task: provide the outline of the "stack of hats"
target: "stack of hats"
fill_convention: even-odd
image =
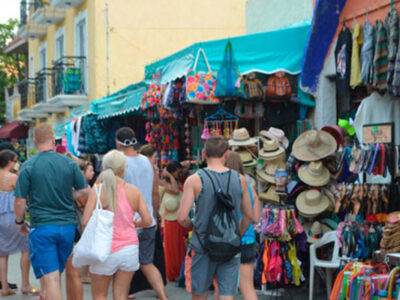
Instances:
[[[283,131],[279,129],[271,127],[268,131],[263,130],[260,133],[261,140],[263,145],[259,152],[259,157],[264,161],[264,165],[263,169],[257,170],[257,179],[264,183],[268,185],[267,189],[262,193],[258,196],[264,201],[279,202],[279,197],[276,191],[276,184],[275,177],[277,170],[285,170],[285,162],[286,156],[285,149],[288,147],[289,143],[288,139],[285,136]]]
[[[383,236],[380,243],[381,250],[384,252],[392,253],[396,252],[400,252],[400,211],[390,213],[387,217],[387,220],[385,226]]]
[[[311,130],[305,132],[297,138],[293,145],[293,153],[296,159],[305,162],[298,170],[298,176],[301,181],[309,187],[314,188],[320,188],[325,186],[329,183],[331,176],[329,171],[322,162],[323,159],[331,155],[336,151],[338,143],[332,135],[325,131]],[[318,190],[308,190],[310,191],[305,191],[298,195],[296,199],[296,205],[301,215],[308,218],[312,218],[317,216],[326,210],[334,200],[330,199],[326,194],[321,192]]]

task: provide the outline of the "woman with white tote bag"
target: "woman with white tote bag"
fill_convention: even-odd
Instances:
[[[125,182],[123,179],[127,163],[125,155],[121,152],[116,150],[112,150],[105,155],[103,159],[103,171],[100,177],[99,184],[96,188],[92,190],[86,205],[82,221],[84,227],[88,224],[93,212],[96,208],[98,199],[100,200],[102,208],[114,212],[113,230],[111,246],[111,253],[105,261],[92,262],[90,265],[92,295],[94,300],[100,300],[107,299],[110,282],[113,281],[113,299],[127,299],[129,290],[129,285],[134,274],[139,268],[138,246],[139,242],[136,230],[136,227],[146,227],[151,225],[152,219],[140,191],[135,187]],[[135,212],[139,213],[140,217],[139,221],[135,220]]]

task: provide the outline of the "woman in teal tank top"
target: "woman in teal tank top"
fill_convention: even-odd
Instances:
[[[255,188],[255,181],[249,176],[245,174],[243,164],[238,154],[234,152],[231,152],[226,162],[227,167],[236,171],[246,177],[253,210],[253,219],[248,229],[242,237],[241,242],[241,253],[240,276],[240,290],[243,296],[244,300],[258,300],[254,287],[254,265],[257,255],[256,249],[257,245],[255,232],[254,228],[254,224],[258,224],[260,220],[260,203]],[[239,212],[239,218],[241,218],[241,214]]]

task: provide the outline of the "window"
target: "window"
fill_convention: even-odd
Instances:
[[[44,42],[40,45],[39,50],[39,70],[38,75],[36,78],[36,101],[46,101],[48,97],[48,81],[47,70],[45,70],[47,67],[47,44],[48,43]]]
[[[33,79],[35,77],[34,73],[35,75],[34,59],[34,55],[32,52],[29,56],[29,79]]]
[[[55,35],[55,58],[56,62],[58,60],[65,55],[65,27],[62,27],[58,29]]]
[[[88,82],[88,54],[87,31],[87,11],[81,11],[75,19],[75,56],[80,57],[76,61],[76,67],[80,69],[82,81],[83,88],[84,92],[87,92]]]

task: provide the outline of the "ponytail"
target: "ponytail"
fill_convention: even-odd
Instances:
[[[103,189],[104,189],[106,200],[110,209],[115,212],[115,207],[117,192],[117,178],[114,173],[111,169],[106,169],[102,174]]]

